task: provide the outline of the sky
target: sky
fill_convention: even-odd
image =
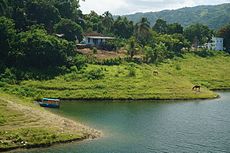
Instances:
[[[92,9],[93,10],[99,14],[103,14],[106,10],[110,12],[114,15],[119,15],[130,14],[138,12],[151,12],[159,11],[167,9],[176,9],[186,7],[191,7],[199,5],[213,5],[225,3],[230,3],[230,0],[85,0],[85,2],[81,1],[80,2],[81,7],[80,8],[83,12],[85,14],[89,13]]]

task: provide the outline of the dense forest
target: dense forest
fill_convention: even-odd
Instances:
[[[225,25],[229,23],[230,19],[230,3],[225,3],[227,4],[215,5],[208,5],[192,7],[188,7],[174,10],[167,10],[156,12],[138,13],[129,15],[125,15],[128,19],[136,23],[141,19],[139,18],[145,17],[150,21],[151,25],[155,25],[154,24],[158,18],[164,19],[166,21],[170,23],[174,23],[175,22],[179,23],[183,26],[188,26],[195,23],[198,23],[206,25],[210,28],[213,29],[218,29]]]
[[[0,44],[1,48],[0,55],[0,77],[1,81],[7,81],[15,84],[15,80],[19,80],[35,78],[40,79],[44,77],[39,74],[44,74],[49,73],[53,75],[67,72],[71,67],[75,66],[80,70],[86,63],[95,62],[76,52],[76,43],[82,41],[84,33],[93,32],[97,32],[107,36],[115,36],[116,40],[108,42],[103,45],[115,51],[124,48],[127,52],[127,56],[124,60],[128,62],[147,63],[151,63],[158,64],[166,59],[175,57],[187,52],[191,51],[191,47],[197,48],[210,40],[213,35],[221,36],[225,38],[225,46],[227,50],[230,48],[229,44],[230,38],[230,25],[227,25],[215,31],[211,30],[208,26],[201,24],[195,23],[185,27],[178,23],[168,23],[162,19],[157,19],[155,24],[152,27],[147,18],[143,17],[136,24],[125,17],[118,17],[114,19],[112,14],[108,11],[100,15],[93,11],[89,14],[83,14],[79,7],[79,0],[52,0],[48,1],[42,0],[2,0],[0,3]],[[106,62],[103,64],[109,64],[118,63],[122,60],[120,58],[118,62]],[[135,54],[141,54],[141,59],[136,59]],[[63,37],[59,38],[58,34],[63,34]],[[201,54],[210,54],[205,52]]]

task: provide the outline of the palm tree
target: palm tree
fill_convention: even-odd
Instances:
[[[150,22],[147,20],[148,19],[143,17],[140,22],[138,22],[135,26],[135,35],[138,41],[143,45],[145,44],[147,39],[148,39],[150,32]]]
[[[114,22],[112,14],[108,11],[107,11],[102,15],[103,19],[102,22],[105,28],[106,33],[109,33],[111,30],[112,26]]]

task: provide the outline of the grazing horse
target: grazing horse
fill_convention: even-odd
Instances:
[[[157,70],[154,70],[153,73],[153,75],[157,76],[159,73]]]
[[[200,91],[201,86],[197,85],[195,85],[192,89],[192,90],[197,91],[201,92]]]

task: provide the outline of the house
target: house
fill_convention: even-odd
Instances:
[[[83,41],[80,43],[82,44],[94,46],[99,46],[109,40],[112,40],[116,38],[112,37],[108,37],[103,35],[99,33],[93,32],[85,34],[83,36]]]
[[[210,43],[206,43],[206,47],[211,50],[215,50],[222,51],[224,50],[223,43],[224,39],[219,37],[212,37],[211,42]]]

